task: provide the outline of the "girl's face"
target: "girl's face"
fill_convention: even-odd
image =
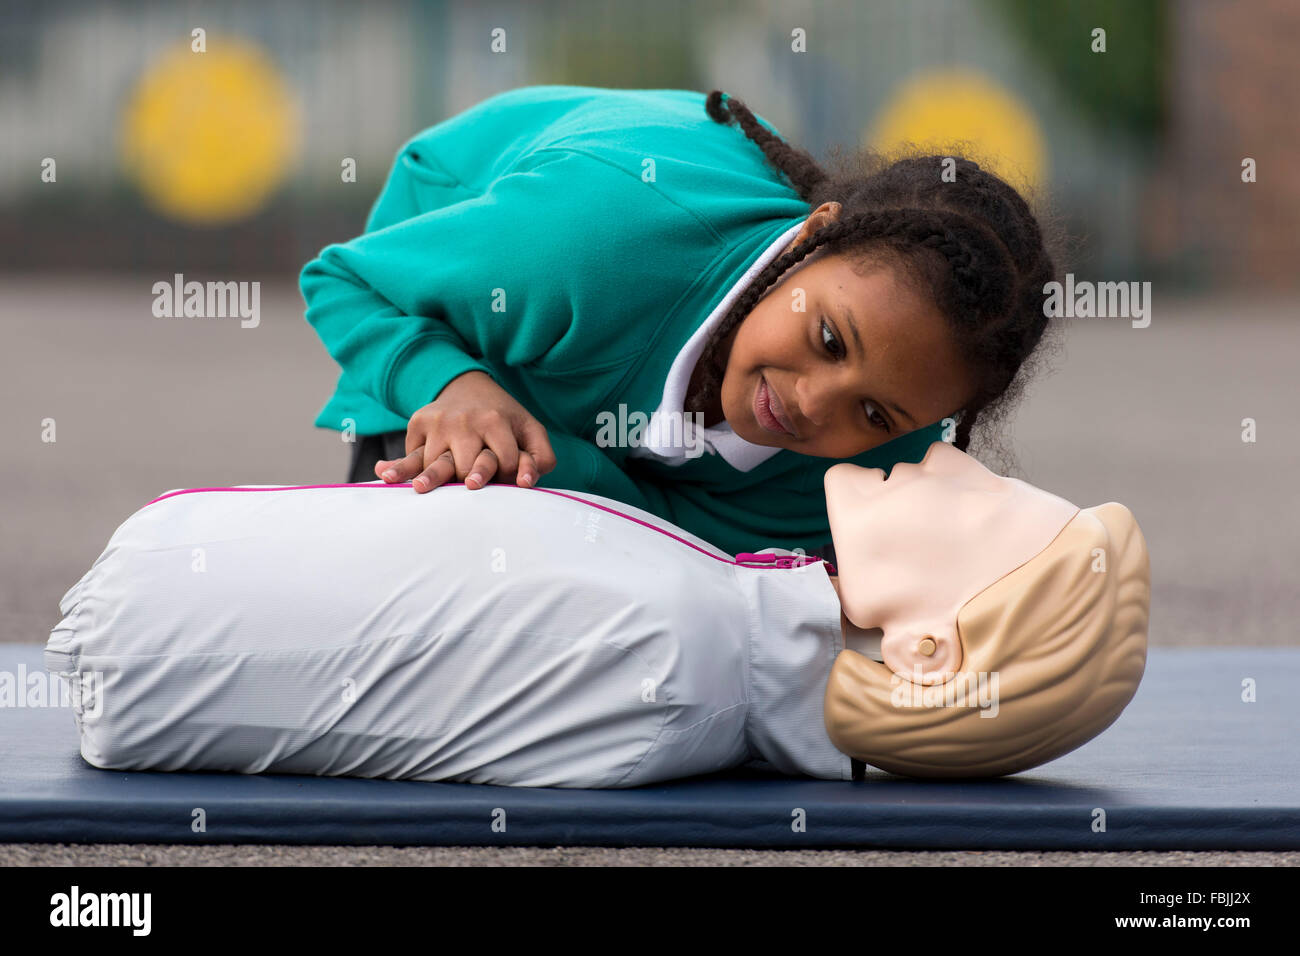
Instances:
[[[731,334],[720,395],[722,413],[737,435],[751,443],[784,448],[814,457],[849,458],[955,413],[969,401],[975,389],[936,306],[914,293],[893,266],[883,263],[860,276],[844,257],[819,250],[787,272]],[[827,203],[815,210],[791,246],[839,216],[839,203]]]

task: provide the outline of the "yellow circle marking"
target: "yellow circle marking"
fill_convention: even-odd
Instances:
[[[867,132],[867,141],[874,150],[890,154],[913,144],[932,154],[962,156],[974,160],[1018,189],[1040,190],[1046,179],[1048,163],[1043,134],[1031,110],[1019,99],[983,75],[966,69],[924,73],[906,82],[889,99]]]
[[[145,71],[129,97],[120,120],[120,154],[123,167],[153,208],[169,218],[192,224],[221,224],[243,219],[259,211],[285,177],[297,155],[299,118],[297,101],[267,54],[254,44],[240,39],[208,36],[206,53],[191,52],[188,42],[162,56]]]

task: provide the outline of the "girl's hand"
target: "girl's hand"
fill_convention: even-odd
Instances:
[[[445,386],[435,401],[418,410],[409,420],[406,441],[407,455],[399,460],[380,460],[375,466],[376,476],[391,484],[410,480],[418,493],[426,492],[452,479],[463,480],[470,490],[484,487],[495,476],[528,488],[557,465],[545,427],[488,375],[475,369],[457,377]]]

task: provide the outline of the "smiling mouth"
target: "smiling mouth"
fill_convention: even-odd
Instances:
[[[760,381],[756,391],[753,405],[756,419],[762,427],[777,434],[796,437],[787,415],[777,395],[768,385],[765,378],[760,375]]]

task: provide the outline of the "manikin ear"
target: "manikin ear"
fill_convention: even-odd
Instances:
[[[913,627],[885,628],[880,648],[884,664],[904,680],[927,685],[945,682],[959,669],[964,655],[954,624],[920,630]]]

